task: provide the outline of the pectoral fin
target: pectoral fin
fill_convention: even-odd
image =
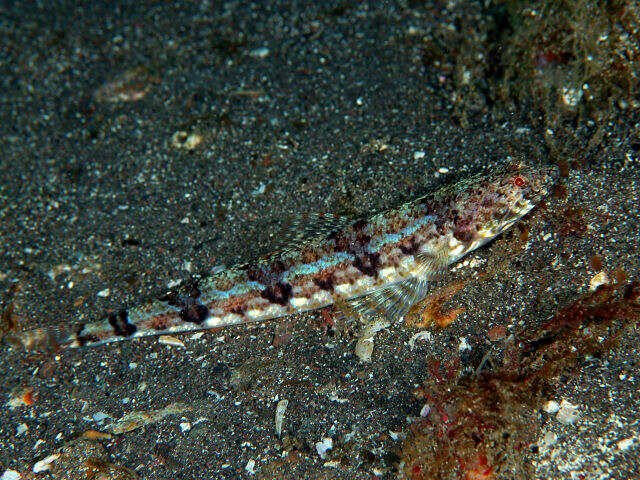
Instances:
[[[403,281],[391,284],[366,295],[352,299],[337,306],[341,316],[348,319],[353,318],[360,318],[369,319],[372,317],[385,317],[389,321],[393,321],[408,312],[412,305],[423,298],[426,294],[428,289],[428,283],[425,279],[410,278]]]
[[[335,305],[340,315],[346,319],[357,318],[369,319],[373,317],[385,317],[388,321],[392,322],[406,314],[414,304],[422,300],[427,294],[429,287],[430,279],[435,275],[444,271],[447,265],[447,254],[441,250],[433,252],[421,252],[414,256],[417,267],[418,274],[413,277],[382,287],[370,293]]]

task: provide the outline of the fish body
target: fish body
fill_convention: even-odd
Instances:
[[[23,333],[21,339],[26,346],[45,341],[64,347],[92,345],[151,335],[186,332],[266,320],[334,305],[347,316],[377,314],[398,318],[426,295],[429,278],[509,228],[546,196],[558,176],[557,168],[518,166],[471,177],[390,210],[365,218],[353,220],[327,215],[312,216],[303,239],[294,245],[246,264],[238,265],[205,278],[191,280],[169,290],[163,296],[138,306],[108,315],[103,321],[77,325],[69,329],[37,330]]]

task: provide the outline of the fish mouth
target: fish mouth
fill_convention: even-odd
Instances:
[[[535,201],[537,201],[548,194],[550,189],[558,180],[560,176],[559,168],[554,165],[542,168],[539,174],[537,175],[539,179],[536,186],[532,186],[531,190],[535,193]]]

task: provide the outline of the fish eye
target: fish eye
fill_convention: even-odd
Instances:
[[[524,178],[520,176],[516,176],[513,181],[514,184],[519,187],[524,187],[526,183],[525,179]]]

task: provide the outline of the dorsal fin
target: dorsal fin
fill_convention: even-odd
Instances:
[[[335,215],[327,213],[307,213],[292,217],[285,225],[280,235],[280,239],[276,249],[283,250],[294,248],[307,241],[323,238],[335,232],[345,228],[356,221],[350,218]]]

